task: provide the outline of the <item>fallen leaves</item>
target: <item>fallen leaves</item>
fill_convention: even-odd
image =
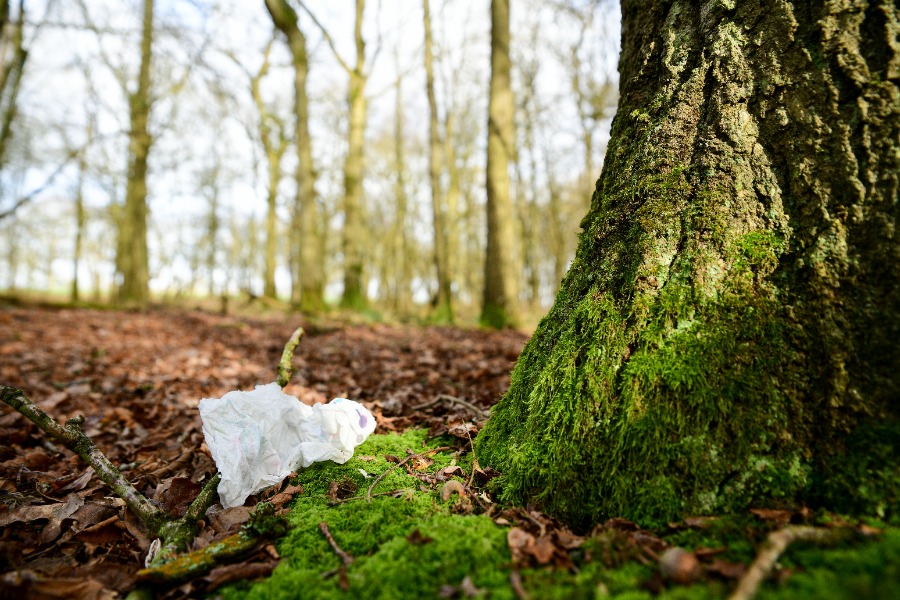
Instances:
[[[180,515],[215,468],[204,442],[196,407],[199,400],[273,380],[284,342],[297,325],[295,316],[254,320],[185,311],[156,310],[136,312],[4,307],[0,315],[0,381],[19,388],[60,421],[83,413],[86,432],[135,487],[172,515]],[[147,530],[96,477],[68,452],[55,447],[19,414],[1,407],[0,418],[0,539],[5,551],[0,557],[2,586],[52,595],[57,587],[67,591],[66,597],[95,597],[127,591],[151,544]],[[470,419],[483,413],[508,387],[510,370],[527,337],[519,333],[375,325],[324,330],[304,325],[308,333],[293,359],[298,371],[287,390],[309,404],[344,395],[363,402],[377,415],[380,432],[441,425],[467,445],[479,427]],[[186,596],[209,592],[227,581],[262,576],[277,564],[277,557],[261,552],[178,589]],[[251,506],[226,511],[211,509],[193,545],[196,550],[237,531],[248,519]],[[458,466],[431,474],[432,460],[426,456],[403,465],[431,487],[464,475]],[[303,490],[286,482],[256,496],[282,510]],[[354,494],[338,482],[334,499]],[[74,572],[83,586],[70,585]],[[388,493],[403,496],[409,489]]]

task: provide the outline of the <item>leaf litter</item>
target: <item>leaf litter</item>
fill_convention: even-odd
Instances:
[[[311,405],[339,395],[360,401],[378,418],[377,434],[427,428],[427,439],[440,438],[452,445],[420,452],[408,448],[405,456],[357,456],[365,464],[382,458],[391,466],[379,475],[361,470],[363,487],[348,477],[332,481],[324,495],[330,505],[388,496],[408,500],[417,492],[432,490],[455,515],[483,514],[506,531],[510,589],[520,598],[530,597],[527,587],[534,584],[534,568],[577,574],[592,563],[613,569],[632,562],[649,569],[640,587],[652,594],[701,581],[736,581],[746,576],[748,558],[726,546],[702,545],[727,523],[722,517],[688,516],[661,532],[648,531],[625,519],[612,519],[580,533],[533,508],[501,508],[484,488],[499,473],[476,462],[435,467],[434,452],[448,451],[458,458],[472,453],[472,440],[509,384],[509,373],[527,337],[522,334],[436,327],[415,328],[380,325],[319,328],[303,322],[308,337],[295,355],[296,376],[284,390]],[[135,312],[39,308],[0,309],[0,383],[18,387],[60,420],[84,414],[86,431],[134,485],[170,515],[180,516],[216,468],[204,444],[196,408],[198,400],[271,380],[284,342],[297,324],[293,317],[241,318],[174,310]],[[0,435],[6,442],[0,449],[0,597],[115,598],[132,588],[152,541],[145,527],[73,455],[54,446],[17,412],[1,410]],[[244,507],[209,509],[191,549],[202,549],[237,532],[250,520],[254,504],[265,501],[281,514],[304,489],[290,478],[249,498]],[[219,566],[205,575],[167,591],[165,598],[195,597],[230,583],[267,577],[281,560],[275,545],[267,544],[235,563]],[[814,521],[809,510],[751,509],[741,536],[760,546],[768,531]],[[440,597],[478,597],[488,593],[467,576],[457,584],[441,586]],[[419,482],[419,489],[383,489],[382,477],[399,468]],[[433,540],[416,528],[405,538],[409,545],[428,546]],[[881,534],[881,528],[859,523],[853,531],[867,539]],[[797,569],[783,566],[774,571],[775,580],[787,579]],[[831,514],[825,524],[837,528],[853,526]],[[347,587],[347,560],[338,573],[342,590]],[[338,553],[342,553],[324,522],[321,530]],[[595,591],[601,596],[607,585],[601,581]]]
[[[17,307],[0,309],[0,383],[19,388],[60,421],[84,414],[84,430],[135,486],[170,515],[180,516],[216,468],[203,441],[196,405],[201,397],[218,397],[231,389],[247,389],[272,380],[284,343],[297,324],[295,317],[241,318],[180,310],[120,311]],[[66,598],[112,597],[129,590],[151,544],[145,527],[125,510],[122,502],[69,452],[55,446],[22,416],[4,406],[0,411],[0,585],[0,597],[47,596],[64,589]],[[459,439],[474,435],[473,415],[482,416],[508,387],[510,370],[527,337],[522,334],[439,327],[405,327],[382,325],[319,327],[303,322],[308,335],[294,356],[296,375],[284,391],[311,405],[342,396],[360,401],[377,416],[378,434],[415,428],[452,431]],[[289,484],[290,479],[249,499],[245,508],[210,510],[194,543],[195,550],[225,537],[245,524],[255,503],[264,500],[282,510],[303,489]],[[267,575],[279,560],[264,548],[240,563],[219,567],[205,577],[205,592],[228,582]],[[432,458],[420,456],[403,466],[427,477]],[[335,482],[334,500],[343,500],[357,493],[347,482]]]

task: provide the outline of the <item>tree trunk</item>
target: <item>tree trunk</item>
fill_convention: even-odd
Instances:
[[[129,96],[130,118],[129,145],[129,161],[124,210],[119,219],[119,238],[116,262],[121,278],[118,294],[119,300],[126,303],[145,304],[149,299],[149,264],[147,242],[147,166],[149,151],[153,140],[147,127],[151,108],[150,71],[153,29],[153,0],[144,0],[140,66],[136,91]]]
[[[489,109],[486,177],[487,197],[487,240],[484,289],[481,318],[482,325],[497,328],[517,326],[519,320],[517,279],[515,257],[514,215],[509,193],[509,162],[515,157],[514,106],[510,83],[509,26],[509,0],[491,0],[491,75]]]
[[[365,72],[365,46],[362,34],[362,25],[365,2],[361,0],[356,0],[355,40],[356,54],[356,63],[353,69],[349,70],[348,103],[349,108],[348,149],[344,167],[344,222],[342,244],[344,259],[344,287],[340,306],[353,310],[363,310],[368,307],[367,292],[364,285],[363,268],[363,258],[366,232],[362,210],[362,188],[364,164],[364,140],[367,116],[367,101],[365,95],[367,76]]]
[[[396,206],[396,215],[391,245],[391,253],[394,265],[394,283],[391,294],[393,311],[402,316],[407,316],[410,311],[411,296],[410,287],[412,278],[410,248],[407,226],[409,207],[406,178],[407,168],[404,147],[405,139],[405,127],[402,76],[398,76],[396,80],[394,133],[393,140],[395,154],[394,170],[394,182]],[[398,63],[397,72],[401,70]]]
[[[441,152],[442,148],[439,131],[439,123],[434,84],[431,20],[429,0],[423,0],[424,26],[424,59],[426,74],[426,91],[429,107],[429,173],[432,201],[434,240],[434,254],[437,289],[436,301],[431,316],[432,321],[438,323],[454,323],[454,318],[452,302],[446,222],[442,199],[440,179],[441,175]]]
[[[267,163],[267,191],[266,236],[264,260],[264,297],[274,299],[278,297],[275,280],[275,273],[277,266],[277,254],[278,242],[277,203],[278,189],[282,176],[281,162],[287,147],[287,137],[284,131],[284,124],[273,114],[269,110],[262,96],[261,83],[268,73],[271,42],[265,48],[263,61],[257,73],[251,77],[251,93],[259,115],[259,133]]]
[[[586,524],[612,515],[661,524],[680,515],[735,511],[754,505],[807,503],[840,510],[896,515],[900,501],[900,403],[900,239],[894,231],[900,216],[900,109],[899,9],[892,1],[827,2],[697,2],[623,1],[620,102],[604,167],[585,220],[576,256],[552,308],[519,358],[509,390],[477,440],[479,461],[504,473],[498,484],[504,501],[531,502],[573,523]]]
[[[322,238],[315,185],[315,174],[311,148],[311,139],[309,131],[309,102],[306,86],[308,71],[308,60],[306,48],[306,39],[299,27],[297,12],[284,0],[264,0],[274,24],[287,38],[294,68],[295,129],[294,140],[297,149],[296,182],[296,196],[292,226],[292,250],[295,254],[296,271],[292,273],[293,285],[291,302],[298,303],[301,310],[308,312],[321,312],[324,308],[324,274],[323,257],[320,249]]]
[[[86,220],[84,198],[84,181],[86,169],[85,157],[83,156],[86,149],[79,152],[78,164],[79,172],[76,186],[75,205],[75,222],[76,228],[72,258],[73,276],[70,291],[70,299],[74,304],[80,301],[79,275],[83,245],[83,237]],[[90,144],[91,137],[90,132],[87,139]]]

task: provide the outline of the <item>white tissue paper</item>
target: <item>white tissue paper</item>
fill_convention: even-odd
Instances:
[[[337,398],[327,404],[305,405],[295,397],[285,394],[276,383],[257,386],[252,392],[232,391],[217,399],[202,399],[199,404],[205,440],[222,478],[218,486],[219,497],[224,508],[241,506],[249,495],[281,481],[299,467],[306,467],[315,462],[329,460],[342,464],[352,457],[356,446],[360,445],[375,429],[375,418],[365,407],[355,401]]]

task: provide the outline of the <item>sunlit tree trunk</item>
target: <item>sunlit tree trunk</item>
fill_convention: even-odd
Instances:
[[[451,280],[448,263],[448,248],[445,215],[442,198],[441,181],[441,145],[437,104],[435,99],[431,21],[429,0],[423,0],[424,28],[424,59],[426,75],[426,92],[429,108],[429,174],[432,202],[435,270],[437,282],[436,302],[431,317],[433,321],[443,323],[452,323],[454,319],[452,303]]]
[[[294,141],[297,151],[297,163],[295,175],[297,189],[291,229],[292,251],[295,255],[295,270],[292,274],[292,302],[306,312],[321,312],[324,308],[324,258],[321,249],[323,241],[315,184],[315,174],[309,125],[309,101],[307,92],[308,62],[305,36],[299,27],[297,12],[284,0],[265,0],[266,6],[275,25],[287,38],[294,69],[294,98],[295,120]]]
[[[76,185],[75,202],[75,222],[76,228],[72,259],[73,277],[70,292],[70,300],[77,303],[80,299],[79,278],[79,271],[81,264],[83,245],[83,237],[86,220],[84,200],[84,181],[86,169],[86,164],[84,154],[84,150],[79,154],[78,163],[79,174]]]
[[[17,110],[17,101],[20,84],[28,54],[24,46],[24,25],[25,19],[24,0],[20,0],[15,20],[11,22],[10,5],[9,0],[1,0],[0,5],[0,46],[4,51],[4,56],[0,57],[0,106],[0,167],[4,164],[7,145],[12,135],[12,126]],[[10,48],[9,57],[6,56],[7,48]]]
[[[362,26],[365,0],[356,0],[356,14],[354,34],[356,53],[356,62],[354,67],[348,71],[349,78],[348,91],[349,122],[348,129],[348,148],[344,166],[344,224],[342,236],[342,245],[344,257],[344,287],[341,303],[342,307],[357,310],[366,308],[368,303],[363,274],[364,264],[363,250],[366,231],[364,224],[362,201],[362,189],[364,166],[364,140],[367,117],[367,100],[365,94],[367,75],[365,71],[365,44],[362,35]]]
[[[486,326],[498,328],[516,326],[519,321],[518,292],[515,253],[514,216],[509,191],[509,162],[515,158],[514,105],[510,83],[509,24],[509,0],[491,0],[491,77],[489,107],[486,180],[487,194],[487,241],[481,323]]]
[[[264,259],[264,297],[275,299],[277,296],[275,273],[277,266],[278,235],[277,204],[278,189],[282,176],[281,162],[288,144],[283,125],[267,107],[261,92],[261,81],[268,75],[271,44],[265,48],[263,61],[258,71],[251,79],[251,93],[259,115],[259,133],[267,163],[267,209],[265,225],[266,237]]]
[[[497,483],[504,501],[527,502],[583,526],[614,515],[659,525],[682,515],[738,511],[750,506],[815,506],[896,517],[900,495],[900,242],[895,230],[900,220],[900,52],[900,9],[890,0],[849,3],[775,0],[768,2],[631,1],[622,2],[621,97],[603,170],[584,221],[577,254],[552,308],[519,358],[509,390],[478,437],[478,460],[504,473]]]
[[[119,300],[126,303],[145,304],[149,299],[149,262],[147,240],[148,207],[147,202],[147,168],[149,151],[153,140],[147,127],[152,103],[150,74],[152,53],[154,0],[144,0],[139,71],[136,90],[129,95],[130,119],[128,169],[124,208],[119,220],[119,236],[116,265],[121,279],[118,291]]]
[[[403,78],[398,76],[396,82],[394,135],[393,139],[394,149],[394,183],[396,203],[396,215],[394,223],[394,234],[391,242],[394,267],[394,283],[391,294],[391,304],[397,313],[405,316],[409,311],[411,296],[410,290],[411,278],[411,263],[410,248],[407,227],[409,201],[406,182],[407,168],[404,148],[405,142],[405,128],[403,90]]]

